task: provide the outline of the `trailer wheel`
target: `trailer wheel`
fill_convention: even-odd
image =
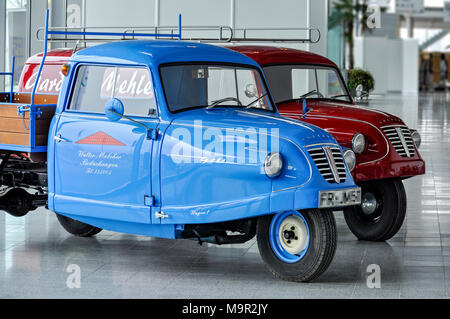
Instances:
[[[401,180],[397,179],[391,179],[389,180],[381,180],[368,182],[361,185],[362,191],[362,204],[358,206],[352,206],[344,209],[344,217],[349,228],[356,237],[361,240],[376,241],[384,241],[389,239],[395,235],[401,227],[405,218],[407,205],[405,189]]]
[[[83,237],[90,237],[95,235],[99,233],[102,229],[81,222],[65,216],[64,215],[56,214],[59,222],[66,231],[76,236]]]
[[[284,280],[299,282],[308,282],[320,276],[329,266],[334,256],[337,242],[337,237],[336,226],[334,216],[331,210],[321,210],[316,209],[305,211],[291,211],[270,215],[260,217],[257,224],[257,238],[258,246],[261,256],[267,267],[275,276]]]

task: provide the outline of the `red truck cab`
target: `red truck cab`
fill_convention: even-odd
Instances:
[[[263,68],[279,112],[286,117],[311,123],[331,133],[341,146],[353,149],[356,155],[355,164],[352,174],[355,181],[362,189],[362,205],[344,209],[345,218],[352,232],[360,239],[379,241],[389,239],[397,233],[403,222],[406,211],[406,194],[402,183],[403,179],[425,173],[425,163],[419,154],[420,136],[417,131],[409,129],[400,118],[385,112],[355,105],[354,101],[336,64],[325,57],[312,53],[294,49],[253,45],[227,47],[244,54],[255,60]]]

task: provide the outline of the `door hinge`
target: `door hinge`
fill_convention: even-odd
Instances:
[[[168,215],[161,211],[162,212],[156,212],[155,215],[156,218],[161,219],[169,218],[169,215]]]
[[[156,140],[158,136],[158,130],[156,129],[148,129],[147,134],[147,139]]]
[[[144,198],[144,204],[147,206],[154,206],[155,202],[155,198],[156,197],[152,196],[145,195]]]

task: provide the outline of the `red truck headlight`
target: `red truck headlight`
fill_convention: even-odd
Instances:
[[[354,152],[352,150],[348,149],[344,151],[344,159],[347,166],[350,172],[355,168],[356,164],[356,156]]]
[[[420,147],[421,143],[421,137],[418,131],[413,129],[410,129],[411,135],[412,138],[414,142],[417,149]]]
[[[359,133],[358,133],[354,135],[352,139],[352,150],[357,154],[361,154],[365,150],[366,144],[365,138],[363,134]]]

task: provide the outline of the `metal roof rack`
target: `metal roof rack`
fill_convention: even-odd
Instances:
[[[232,28],[228,26],[184,26],[182,29],[182,35],[181,40],[189,41],[226,43],[229,42],[283,42],[306,43],[319,43],[321,36],[320,30],[316,28]],[[176,27],[139,27],[126,29],[125,32],[131,38],[139,37],[139,32],[150,31],[157,33],[163,31],[167,33],[174,33]]]
[[[152,37],[156,39],[166,38],[166,39],[213,43],[252,42],[271,42],[310,43],[319,43],[321,36],[320,30],[316,28],[232,28],[228,26],[185,26],[181,28],[181,15],[179,15],[179,26],[139,27],[124,28],[116,27],[49,27],[47,39],[48,42],[63,42],[67,43],[86,42],[106,42],[119,39],[120,40],[132,40],[147,37]],[[36,35],[37,39],[41,41],[45,40],[42,36],[43,28],[38,28]],[[123,32],[107,32],[103,30],[120,30]],[[98,36],[110,36],[101,38]]]
[[[158,39],[165,38],[176,40],[181,40],[182,36],[181,21],[182,21],[181,14],[178,15],[178,27],[170,27],[170,33],[161,33],[156,30],[150,33],[146,32],[136,32],[131,35],[129,30],[126,32],[107,32],[102,30],[112,29],[116,30],[121,28],[115,27],[48,27],[48,17],[46,19],[46,24],[44,28],[39,28],[36,32],[36,36],[38,40],[46,42],[74,42],[78,41],[85,42],[103,42],[117,40],[116,37],[120,37],[122,40],[133,39],[137,37],[142,38],[147,38],[149,37]],[[82,38],[67,38],[67,36],[78,36]],[[44,38],[40,38],[40,34],[44,31]],[[64,36],[64,38],[56,38],[50,36]],[[109,38],[94,38],[99,36],[105,36]],[[48,16],[48,9],[47,11],[47,16]]]

